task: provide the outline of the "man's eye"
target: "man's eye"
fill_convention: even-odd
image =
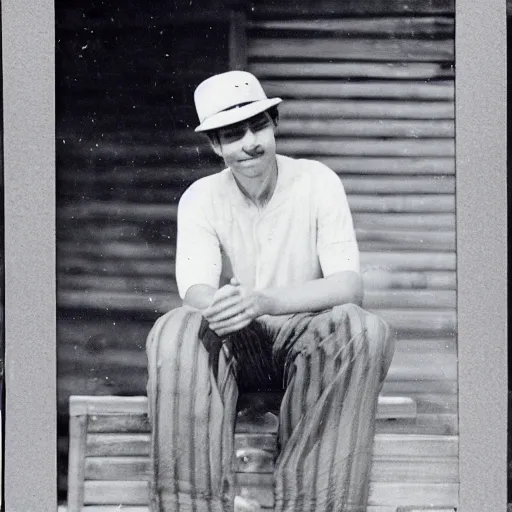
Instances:
[[[231,131],[223,132],[222,135],[223,138],[228,139],[238,139],[243,137],[244,133],[244,131],[242,130],[233,130]]]
[[[251,127],[252,130],[258,131],[263,129],[269,125],[269,121],[265,118],[265,119],[260,120],[252,124]]]

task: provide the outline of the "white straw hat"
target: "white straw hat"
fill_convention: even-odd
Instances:
[[[282,98],[268,98],[257,78],[250,73],[243,71],[231,71],[213,76],[200,83],[194,94],[195,107],[201,124],[194,131],[199,132],[211,130],[239,122],[254,116],[280,103]]]

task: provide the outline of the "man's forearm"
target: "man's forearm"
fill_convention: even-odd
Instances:
[[[264,313],[274,315],[321,311],[339,305],[349,303],[362,304],[363,294],[362,276],[355,272],[347,271],[337,273],[327,277],[292,286],[277,288],[271,288],[259,291],[262,297]]]

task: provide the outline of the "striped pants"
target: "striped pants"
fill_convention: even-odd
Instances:
[[[147,347],[149,372],[148,393],[152,432],[152,461],[154,469],[150,503],[152,512],[231,512],[237,487],[234,469],[234,424],[239,390],[285,389],[280,411],[278,444],[280,449],[274,472],[275,512],[366,512],[372,455],[377,399],[393,356],[394,342],[387,325],[378,317],[352,304],[348,304],[315,314],[306,313],[283,317],[262,317],[241,331],[222,340],[213,333],[200,313],[187,307],[176,309],[159,318],[148,336]]]

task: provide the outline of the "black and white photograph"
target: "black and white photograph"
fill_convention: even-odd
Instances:
[[[418,512],[455,512],[459,505],[459,437],[455,143],[455,6],[453,0],[294,0],[177,0],[169,1],[55,0],[57,367],[57,459],[59,512],[124,510],[132,512]]]

